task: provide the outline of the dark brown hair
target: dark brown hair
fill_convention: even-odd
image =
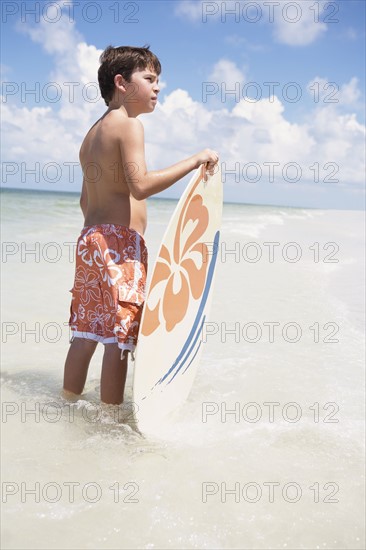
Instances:
[[[117,47],[108,46],[101,55],[99,60],[101,64],[98,71],[98,80],[101,94],[107,106],[113,96],[115,87],[114,80],[115,75],[121,74],[126,81],[130,82],[131,75],[137,69],[143,70],[147,68],[151,68],[159,75],[161,72],[161,65],[159,59],[149,49],[149,45],[142,47],[121,46]]]

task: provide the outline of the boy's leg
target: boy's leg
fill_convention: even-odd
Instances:
[[[64,373],[64,391],[79,395],[82,393],[85,383],[90,362],[96,348],[98,342],[81,338],[75,338],[71,343],[65,364]]]
[[[121,404],[123,400],[124,391],[127,373],[127,365],[128,361],[126,352],[121,360],[121,350],[116,343],[112,344],[106,344],[103,358],[101,380],[101,401],[107,404]]]

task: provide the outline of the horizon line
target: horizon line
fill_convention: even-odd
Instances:
[[[357,211],[366,212],[366,204],[364,208],[338,208],[326,207],[304,206],[295,206],[280,204],[249,203],[237,201],[223,201],[223,204],[234,205],[252,206],[271,207],[295,209],[318,210],[340,210]],[[11,188],[0,185],[0,191],[21,192],[34,192],[51,194],[80,195],[81,191],[71,191],[55,190],[31,188],[25,188],[19,187]],[[181,198],[163,197],[159,197],[156,195],[147,198],[147,200],[179,201]]]

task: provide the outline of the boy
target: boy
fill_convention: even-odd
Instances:
[[[77,243],[75,280],[72,295],[70,323],[73,336],[65,364],[64,379],[64,391],[66,396],[82,394],[89,364],[98,342],[105,344],[101,377],[101,401],[108,404],[122,404],[127,370],[127,351],[134,351],[143,304],[147,265],[147,251],[143,237],[146,227],[147,219],[145,199],[168,188],[202,163],[211,175],[218,160],[217,152],[206,149],[163,170],[147,171],[144,153],[144,133],[142,123],[136,118],[139,114],[154,112],[159,91],[160,61],[147,47],[108,47],[101,56],[98,77],[101,94],[108,108],[106,112],[89,130],[80,148],[80,161],[83,171],[83,182],[80,204],[86,222]]]

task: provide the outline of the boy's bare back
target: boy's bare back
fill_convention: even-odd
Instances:
[[[121,151],[124,140],[124,135],[131,131],[131,122],[125,114],[117,109],[107,113],[95,123],[86,136],[80,150],[80,160],[83,170],[84,177],[83,184],[83,192],[85,225],[91,225],[109,223],[119,224],[135,230],[143,235],[146,228],[146,200],[135,200],[126,181]]]

